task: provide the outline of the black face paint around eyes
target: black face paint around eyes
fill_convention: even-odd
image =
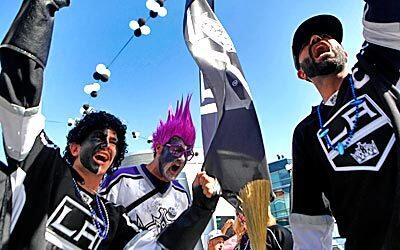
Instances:
[[[166,165],[167,163],[174,162],[177,158],[178,160],[178,158],[172,155],[169,150],[167,146],[166,145],[163,149],[163,150],[160,156],[160,162],[162,166]]]
[[[93,159],[94,154],[99,150],[107,146],[107,136],[106,131],[94,131],[81,143],[80,158],[83,165],[86,168],[90,171],[96,175],[99,169],[99,166]]]
[[[167,174],[168,170],[172,168],[173,165],[171,165],[167,167],[168,164],[173,162],[180,158],[178,157],[176,157],[171,154],[168,147],[166,146],[164,147],[159,159],[159,171],[162,175],[163,176],[170,181],[174,179],[177,176],[170,176]],[[179,169],[177,173],[180,174],[178,173],[182,170],[186,163],[186,159],[184,163],[180,163]],[[177,170],[173,171],[176,172],[176,171]]]

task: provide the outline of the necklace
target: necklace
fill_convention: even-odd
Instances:
[[[98,196],[96,192],[95,195],[96,206],[100,216],[98,216],[96,212],[92,207],[90,204],[90,200],[88,199],[84,199],[84,198],[74,178],[72,178],[74,186],[75,191],[77,195],[82,201],[88,205],[91,215],[92,220],[96,227],[99,235],[103,240],[107,239],[107,236],[109,228],[109,219],[108,214],[106,208],[104,204]],[[101,224],[96,220],[100,219],[102,223]],[[103,215],[103,211],[104,209],[104,213]]]
[[[317,108],[317,112],[320,129],[320,131],[318,135],[319,137],[324,139],[329,148],[333,148],[335,150],[342,156],[349,145],[354,135],[355,130],[358,124],[359,114],[359,105],[365,101],[363,100],[358,98],[355,91],[355,88],[352,75],[351,77],[350,75],[349,80],[353,99],[350,104],[350,105],[355,106],[356,110],[355,111],[355,118],[352,125],[350,130],[347,135],[348,135],[346,139],[344,141],[340,141],[334,144],[333,145],[328,135],[330,129],[323,126],[324,122],[323,122],[320,109],[321,109],[322,101]]]

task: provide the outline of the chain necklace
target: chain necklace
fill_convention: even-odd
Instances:
[[[104,204],[99,197],[97,193],[95,193],[95,196],[96,206],[100,216],[98,216],[96,212],[92,207],[90,204],[90,200],[84,199],[78,186],[74,178],[72,178],[74,186],[75,191],[77,195],[82,201],[88,205],[91,215],[92,220],[96,227],[99,235],[103,240],[107,239],[107,237],[109,229],[109,219],[108,214],[106,208]],[[103,224],[101,224],[96,220],[100,219],[102,223]],[[103,212],[104,209],[104,214]]]
[[[352,75],[350,75],[349,80],[353,99],[350,104],[351,105],[356,107],[355,114],[355,118],[352,125],[350,130],[347,135],[347,137],[344,141],[340,141],[334,144],[333,145],[328,135],[330,129],[323,126],[324,122],[323,122],[320,109],[321,109],[322,101],[317,108],[317,112],[319,123],[321,133],[320,131],[318,134],[319,137],[324,139],[329,148],[333,148],[335,150],[341,155],[343,155],[345,151],[348,147],[354,135],[355,129],[357,128],[360,110],[359,112],[359,105],[363,103],[365,101],[363,100],[358,98],[355,91],[355,88]]]

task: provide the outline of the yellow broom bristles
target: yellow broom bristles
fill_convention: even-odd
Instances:
[[[240,191],[239,194],[242,203],[242,207],[244,214],[246,218],[247,232],[249,237],[252,250],[266,250],[267,225],[269,220],[269,215],[268,211],[270,200],[271,187],[269,180],[256,180],[246,184]]]

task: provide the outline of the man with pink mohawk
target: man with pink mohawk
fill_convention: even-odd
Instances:
[[[175,180],[184,167],[186,163],[192,159],[194,155],[193,150],[196,135],[190,111],[190,105],[191,95],[189,95],[184,103],[183,99],[178,103],[174,113],[170,107],[166,121],[161,120],[156,130],[153,134],[153,142],[152,147],[154,154],[154,159],[148,164],[143,164],[139,166],[135,166],[123,167],[107,177],[102,184],[102,193],[109,200],[117,204],[124,206],[130,218],[140,226],[148,229],[158,234],[171,223],[175,221],[190,205],[191,201],[187,192],[179,182]],[[203,171],[197,175],[195,182],[200,183],[204,194],[210,196],[215,189],[215,180],[207,175]]]
[[[181,102],[177,102],[175,115],[170,107],[167,119],[165,122],[161,120],[156,130],[153,134],[153,141],[152,148],[155,155],[154,162],[158,159],[157,169],[149,170],[154,174],[159,177],[160,180],[171,181],[175,179],[182,170],[188,160],[191,160],[194,154],[193,149],[196,135],[195,128],[192,121],[190,110],[190,105],[191,95],[188,95],[185,104],[182,99]],[[156,157],[158,151],[161,157]]]

